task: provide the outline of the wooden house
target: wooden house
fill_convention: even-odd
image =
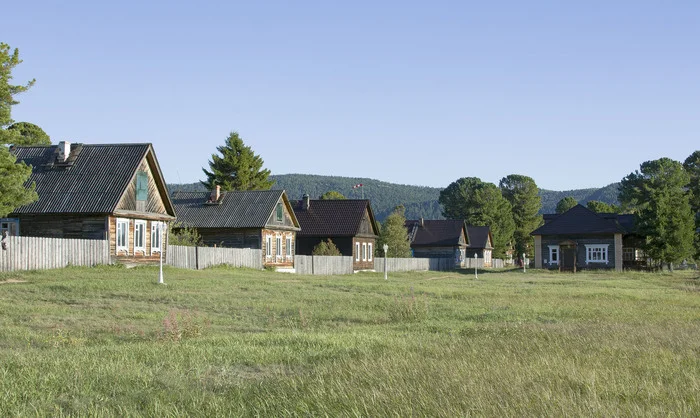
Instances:
[[[489,226],[479,226],[467,225],[467,231],[469,244],[466,250],[466,257],[471,259],[475,255],[479,258],[483,258],[484,262],[484,267],[492,267],[493,239]]]
[[[342,199],[334,200],[311,200],[307,194],[301,201],[294,202],[293,207],[301,228],[297,236],[297,253],[301,255],[312,255],[314,249],[320,242],[331,239],[343,256],[353,256],[353,270],[374,270],[374,256],[378,231],[374,215],[369,200]]]
[[[18,159],[33,168],[27,184],[35,183],[38,200],[18,208],[6,218],[0,219],[0,225],[12,235],[61,238],[109,240],[111,255],[119,262],[156,262],[166,250],[167,223],[175,219],[175,212],[167,191],[167,187],[151,144],[105,144],[101,145],[61,142],[56,146],[12,147],[11,151]]]
[[[457,267],[462,266],[466,256],[466,252],[469,246],[469,238],[466,225],[463,220],[426,220],[422,219],[416,220],[407,220],[405,224],[408,231],[408,237],[414,258],[453,258]]]
[[[532,232],[535,243],[535,268],[557,269],[563,271],[576,271],[582,269],[612,269],[620,272],[626,267],[631,268],[643,266],[646,259],[640,247],[644,239],[635,233],[634,216],[605,213],[596,213],[579,204],[562,214],[552,214],[544,215],[544,225]]]
[[[174,231],[178,231],[178,226],[194,227],[201,236],[205,245],[232,248],[244,248],[261,249],[263,254],[263,265],[283,269],[290,269],[294,267],[295,244],[297,234],[300,229],[299,224],[286,193],[282,190],[242,191],[221,192],[218,185],[215,191],[209,192],[176,192],[173,197],[173,202],[178,215],[178,221]]]

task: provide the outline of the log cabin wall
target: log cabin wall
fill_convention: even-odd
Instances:
[[[73,214],[20,214],[15,216],[19,221],[20,235],[25,236],[56,238],[81,239],[106,239],[106,215],[95,215],[85,216]]]
[[[294,267],[294,262],[296,239],[296,232],[292,231],[271,229],[262,229],[262,245],[263,263],[265,266],[284,267]]]
[[[167,252],[167,224],[162,221],[112,216],[108,219],[109,225],[109,236],[110,254],[118,260],[122,262],[139,263],[157,263],[160,259],[160,251],[163,251],[163,258],[165,259]],[[121,250],[117,251],[117,220],[124,220],[128,221],[127,251]],[[135,232],[136,221],[140,221],[145,222],[144,241],[144,250],[135,251]],[[152,248],[152,227],[155,222],[160,222],[163,229],[162,235],[161,250],[157,251]]]

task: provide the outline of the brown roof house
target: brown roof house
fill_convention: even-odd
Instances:
[[[11,152],[17,156],[17,160],[32,166],[32,173],[27,184],[36,183],[37,201],[18,208],[6,218],[0,219],[0,225],[13,235],[43,237],[109,240],[111,254],[117,261],[132,262],[156,262],[166,249],[166,223],[175,219],[175,212],[167,191],[167,187],[151,144],[106,144],[102,145],[61,142],[56,146],[21,146],[11,148]]]
[[[178,214],[178,224],[195,228],[201,236],[205,245],[232,248],[262,249],[263,265],[283,270],[294,268],[295,242],[300,226],[284,190],[234,191],[222,192],[218,185],[213,192],[176,192],[173,197],[173,202]]]
[[[324,240],[331,239],[343,256],[353,256],[353,270],[374,270],[374,254],[378,232],[373,212],[369,200],[342,199],[334,200],[311,200],[308,195],[304,195],[303,199],[294,203],[293,207],[301,228],[297,236],[297,253],[301,255],[312,255],[314,247]]]
[[[636,234],[633,215],[623,215],[607,213],[595,213],[580,204],[561,214],[552,214],[544,215],[544,225],[532,232],[535,242],[535,268],[557,269],[563,271],[575,271],[581,269],[613,269],[621,272],[624,267],[639,267],[645,263],[644,255],[640,247],[644,239]]]
[[[408,230],[408,236],[413,256],[417,258],[454,258],[455,266],[463,266],[469,244],[469,237],[467,231],[467,226],[463,220],[426,220],[422,219],[416,220],[407,220],[405,224]]]

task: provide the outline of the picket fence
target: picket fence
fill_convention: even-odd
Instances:
[[[387,258],[387,272],[408,271],[446,271],[455,269],[455,263],[454,258]],[[380,272],[384,272],[384,262],[385,258],[375,258],[375,271]]]
[[[476,267],[481,269],[484,268],[484,259],[482,258],[472,259],[474,258],[466,258],[463,263],[462,267],[467,268],[472,268]],[[505,264],[503,259],[492,259],[492,262],[490,268],[504,268]]]
[[[71,239],[33,237],[13,236],[7,236],[5,240],[5,249],[0,249],[0,271],[4,272],[26,270],[35,270],[61,268],[69,266],[92,266],[102,264],[110,264],[109,243],[105,240]]]
[[[179,246],[171,245],[166,253],[166,264],[174,267],[199,270],[218,265],[226,264],[235,267],[244,267],[258,269],[263,269],[262,256],[262,250],[245,248],[244,249],[228,248]]]
[[[295,270],[297,274],[312,275],[332,275],[353,274],[353,262],[352,257],[346,256],[303,256],[297,255],[295,258]]]

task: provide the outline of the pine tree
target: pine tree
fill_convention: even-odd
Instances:
[[[568,197],[563,198],[557,203],[556,208],[556,212],[557,214],[561,214],[578,205],[577,201],[574,197],[570,196],[566,196]]]
[[[212,154],[212,158],[209,162],[210,171],[203,169],[208,180],[200,182],[211,191],[218,184],[223,191],[239,190],[267,190],[271,188],[274,182],[269,179],[270,171],[263,168],[263,161],[261,157],[255,154],[251,148],[245,145],[237,132],[231,132],[224,145],[216,148],[221,155]]]
[[[312,251],[312,255],[321,256],[341,256],[340,251],[330,238],[325,241],[322,241],[314,247]]]
[[[541,199],[539,195],[539,190],[534,180],[528,176],[512,174],[503,178],[498,184],[503,196],[511,204],[513,213],[513,220],[515,224],[515,230],[513,234],[515,251],[519,255],[524,253],[529,255],[533,255],[534,245],[534,238],[529,234],[542,224],[542,217],[539,213],[541,206]]]
[[[695,215],[696,228],[695,241],[695,260],[700,262],[700,180],[700,150],[694,152],[684,161],[683,166],[690,178],[688,188],[692,195],[690,200],[692,213]]]
[[[388,252],[385,256],[391,258],[410,258],[412,254],[408,237],[408,232],[405,224],[406,220],[405,215],[405,208],[402,206],[397,206],[391,214],[387,216],[380,230],[380,236],[377,244],[379,248],[383,248],[384,244],[388,245]]]

